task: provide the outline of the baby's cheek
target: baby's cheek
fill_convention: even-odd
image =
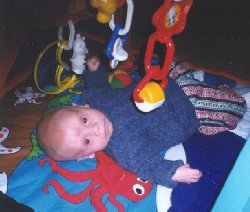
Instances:
[[[104,139],[100,141],[98,147],[97,146],[98,150],[96,151],[101,151],[101,150],[105,149],[108,143],[109,142],[105,140],[107,139]]]

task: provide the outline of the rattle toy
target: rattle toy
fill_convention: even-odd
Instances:
[[[144,62],[146,73],[142,80],[138,83],[133,92],[133,96],[135,103],[139,110],[145,112],[149,112],[161,106],[165,100],[164,90],[168,84],[167,77],[171,63],[173,59],[175,48],[172,36],[178,34],[183,31],[186,23],[186,17],[190,8],[192,4],[192,0],[178,0],[174,1],[166,0],[163,4],[154,14],[152,18],[152,23],[156,28],[156,32],[151,34],[148,40]],[[153,57],[154,45],[157,41],[160,43],[165,44],[167,50],[164,61],[164,63],[161,68],[160,65],[153,65],[151,62]]]
[[[58,94],[68,89],[70,92],[78,94],[82,92],[73,90],[74,87],[81,82],[79,78],[78,80],[77,74],[82,74],[85,69],[86,58],[87,50],[85,42],[85,38],[80,36],[80,34],[76,34],[76,38],[74,41],[75,33],[74,22],[70,21],[68,22],[70,31],[69,37],[69,41],[63,40],[62,32],[63,32],[62,27],[59,27],[58,34],[58,41],[55,41],[47,45],[40,53],[35,64],[34,71],[34,80],[36,85],[38,89],[44,93],[49,94]],[[57,65],[55,76],[56,89],[47,91],[43,90],[39,85],[38,80],[38,66],[45,53],[51,48],[56,45],[57,45],[56,55],[56,59]],[[70,60],[72,64],[72,71],[75,72],[71,75],[65,76],[63,74],[64,69],[69,69],[66,64],[62,60],[62,56],[63,50],[70,50],[73,48],[74,52],[72,57]]]
[[[127,38],[127,33],[129,32],[131,25],[134,7],[133,1],[131,0],[126,0],[127,4],[127,13],[125,25],[123,29],[121,25],[119,24],[115,24],[114,21],[114,14],[113,14],[109,23],[110,28],[113,32],[111,37],[107,45],[106,52],[105,50],[106,55],[109,60],[110,68],[115,69],[120,61],[124,61],[128,59],[128,54],[125,49],[124,50],[126,44]]]
[[[90,3],[93,8],[97,8],[98,9],[97,20],[98,21],[101,23],[108,23],[110,21],[111,17],[115,12],[117,10],[118,6],[117,0],[90,0]]]
[[[105,24],[110,22],[111,19],[113,14],[115,13],[118,8],[119,8],[124,4],[125,0],[90,0],[90,3],[93,8],[97,8],[98,9],[98,13],[96,18],[98,22]]]
[[[128,57],[128,53],[124,50],[125,44],[126,46],[127,37],[126,35],[120,36],[119,37],[119,32],[122,27],[121,25],[117,24],[107,45],[106,51],[106,55],[109,60],[109,63],[110,67],[114,69],[118,64],[119,61],[125,61]]]
[[[113,89],[125,88],[129,86],[132,82],[132,78],[131,78],[130,74],[125,71],[121,70],[115,70],[114,72],[110,73],[109,72],[108,81],[112,88]]]

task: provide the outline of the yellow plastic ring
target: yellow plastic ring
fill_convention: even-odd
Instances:
[[[61,76],[63,72],[64,68],[64,66],[62,60],[62,53],[64,49],[65,46],[67,46],[67,41],[63,40],[65,41],[55,41],[47,45],[39,54],[34,67],[34,80],[37,87],[40,91],[46,94],[58,94],[68,89],[69,89],[69,91],[73,93],[79,94],[82,92],[78,91],[73,91],[74,86],[81,81],[77,78],[76,74],[72,74],[72,76],[69,76],[62,80],[61,81]],[[58,65],[56,70],[55,79],[57,89],[56,89],[52,91],[46,91],[42,89],[39,85],[38,80],[38,66],[42,58],[47,51],[54,45],[57,45],[56,58]]]

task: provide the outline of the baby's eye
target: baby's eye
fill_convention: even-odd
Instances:
[[[87,123],[87,118],[85,116],[83,119],[83,123]]]
[[[87,146],[90,142],[90,140],[89,139],[85,139],[85,143]]]

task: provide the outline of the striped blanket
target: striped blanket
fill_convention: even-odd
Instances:
[[[189,98],[195,109],[198,120],[199,118],[200,124],[199,131],[203,134],[207,135],[211,135],[228,130],[235,128],[237,124],[242,118],[246,110],[246,103],[245,99],[238,94],[225,83],[215,87],[214,85],[207,83],[206,79],[202,76],[202,80],[196,77],[197,70],[190,69],[185,63],[178,62],[174,62],[171,67],[169,77],[175,80]],[[217,75],[214,75],[214,79],[216,79]]]

